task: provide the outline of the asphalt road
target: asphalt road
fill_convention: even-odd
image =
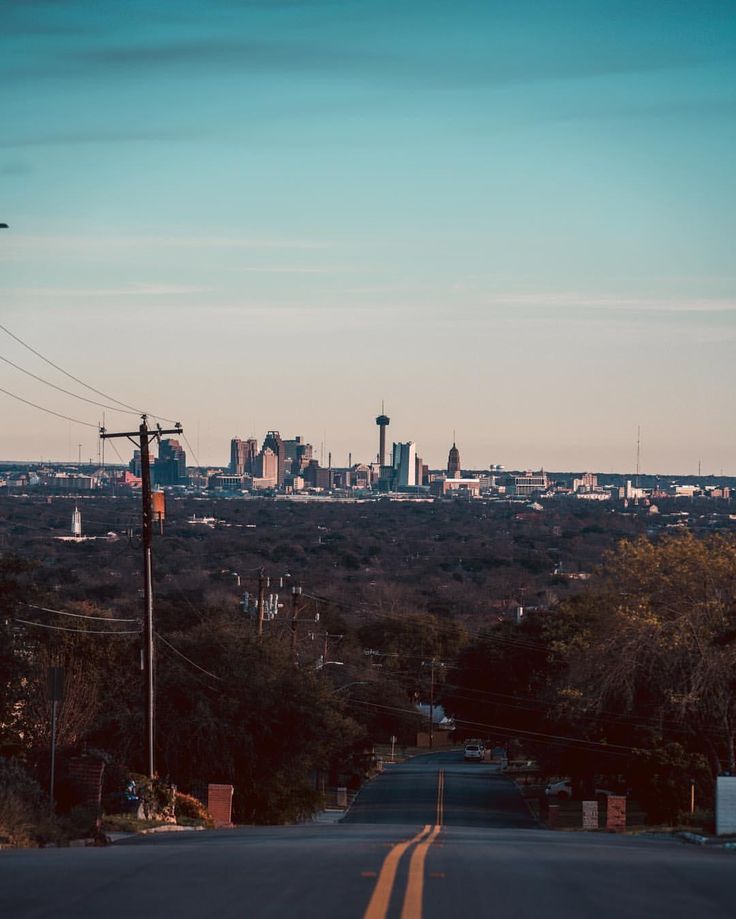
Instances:
[[[730,917],[736,916],[736,853],[669,842],[599,834],[551,832],[537,827],[513,783],[481,764],[464,764],[459,753],[426,756],[392,767],[365,788],[342,823],[282,827],[242,827],[230,830],[139,837],[104,849],[0,851],[0,916],[14,919],[83,917],[176,917],[182,919],[273,917],[442,919],[467,916],[604,919],[611,917]]]

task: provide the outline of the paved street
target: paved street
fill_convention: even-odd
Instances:
[[[343,823],[284,827],[244,827],[231,830],[140,837],[104,849],[7,851],[0,853],[0,915],[20,919],[84,916],[201,919],[208,917],[318,917],[432,919],[460,916],[529,917],[668,917],[734,917],[736,906],[736,853],[607,834],[555,833],[537,827],[513,784],[481,764],[464,764],[459,753],[442,753],[393,766],[364,789]]]

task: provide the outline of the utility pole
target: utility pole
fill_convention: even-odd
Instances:
[[[291,627],[291,641],[292,651],[296,660],[297,646],[297,630],[298,608],[298,598],[302,592],[302,587],[296,585],[292,587],[292,604]]]
[[[430,750],[433,749],[433,727],[434,705],[435,677],[435,658],[432,658],[431,663],[430,690],[430,706],[429,729],[429,746]]]
[[[263,567],[261,567],[259,571],[258,594],[258,635],[262,637],[265,617],[265,594],[266,580]]]
[[[108,433],[103,427],[100,431],[100,439],[105,439],[125,437],[141,450],[142,530],[144,587],[144,657],[145,691],[146,754],[148,775],[152,780],[155,776],[155,665],[153,589],[152,548],[153,519],[151,491],[150,448],[151,440],[160,440],[161,435],[184,433],[181,424],[177,422],[174,429],[163,430],[158,424],[152,431],[147,424],[147,415],[143,414],[138,432]]]

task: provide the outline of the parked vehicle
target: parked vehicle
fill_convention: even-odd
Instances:
[[[483,761],[483,749],[476,743],[472,744],[466,744],[464,751],[464,757],[465,761]]]
[[[545,789],[545,796],[559,800],[566,800],[572,798],[573,794],[573,786],[570,780],[562,780],[557,782],[548,784]],[[608,789],[596,788],[594,793],[596,798],[607,797],[616,793]]]

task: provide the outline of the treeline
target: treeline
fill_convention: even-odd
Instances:
[[[376,584],[372,611],[357,616],[354,602],[305,595],[295,641],[289,621],[271,623],[263,637],[237,607],[192,602],[192,593],[160,590],[157,644],[157,765],[160,776],[189,792],[208,782],[233,783],[235,819],[245,822],[284,822],[305,816],[319,806],[324,784],[360,784],[372,745],[397,737],[404,745],[413,743],[421,726],[414,703],[434,699],[456,718],[456,737],[481,736],[536,757],[546,775],[571,775],[582,793],[604,781],[633,792],[654,820],[674,818],[688,803],[690,782],[695,780],[699,804],[710,804],[713,776],[734,768],[736,718],[736,539],[717,535],[699,539],[687,534],[655,542],[642,538],[620,543],[585,590],[515,624],[489,616],[490,625],[470,631],[454,617],[407,610],[388,584]],[[143,686],[139,621],[128,609],[87,600],[61,604],[42,563],[7,555],[0,559],[0,751],[7,779],[0,778],[0,800],[19,769],[46,789],[51,717],[47,680],[48,667],[64,667],[66,693],[57,720],[60,751],[95,750],[108,761],[108,782],[120,787],[129,771],[144,772]]]
[[[695,784],[700,807],[711,806],[714,777],[723,772],[736,773],[734,742],[736,727],[736,540],[732,537],[669,536],[656,543],[643,538],[624,542],[607,557],[599,576],[587,592],[564,601],[547,614],[531,615],[518,626],[502,625],[481,634],[461,651],[442,692],[445,706],[457,717],[459,728],[471,735],[484,731],[497,738],[513,738],[538,757],[546,774],[571,775],[582,794],[604,778],[634,793],[652,820],[672,820],[689,805],[691,781]]]

